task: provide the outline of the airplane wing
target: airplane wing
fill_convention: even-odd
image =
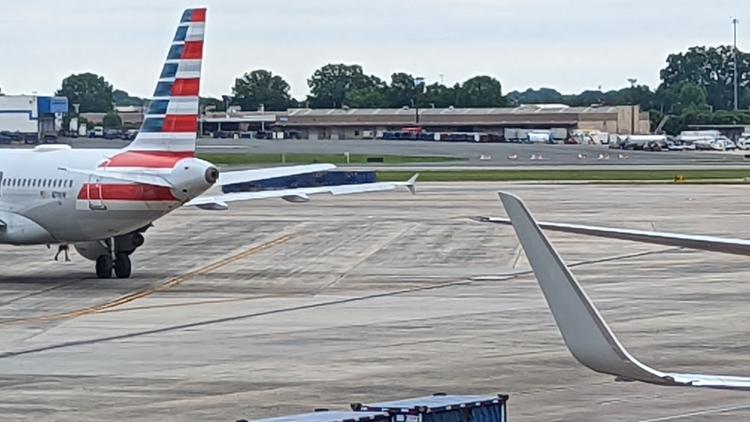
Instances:
[[[217,184],[221,186],[238,183],[243,183],[269,179],[273,178],[319,172],[328,171],[336,168],[336,166],[331,164],[314,164],[310,165],[305,165],[254,169],[222,172],[221,173]]]
[[[750,390],[750,377],[721,376],[662,372],[645,365],[629,354],[616,337],[572,273],[546,237],[521,199],[509,193],[500,192],[499,195],[552,313],[566,345],[572,354],[580,363],[594,371],[615,376],[619,381],[637,381],[666,386],[700,387],[722,389]]]
[[[673,233],[611,228],[594,226],[560,223],[536,222],[540,227],[546,230],[595,236],[663,245],[742,255],[750,255],[750,240]],[[512,220],[506,218],[484,217],[473,217],[477,221],[491,223],[510,225]]]
[[[401,187],[405,187],[415,194],[415,187],[418,174],[416,174],[406,182],[382,182],[359,184],[314,187],[260,191],[256,192],[243,192],[214,195],[201,196],[188,202],[184,206],[194,206],[208,210],[225,210],[229,208],[228,203],[233,202],[272,198],[281,198],[287,201],[297,203],[310,201],[309,195],[325,193],[333,195],[342,195],[371,192],[388,191]]]
[[[123,172],[99,170],[87,170],[62,167],[58,167],[59,170],[72,173],[101,178],[106,178],[130,182],[165,187],[172,187],[174,186],[160,175],[151,173],[139,172]]]

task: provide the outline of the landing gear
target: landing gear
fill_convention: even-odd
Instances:
[[[131,275],[131,261],[128,255],[124,253],[117,253],[114,263],[114,270],[116,277],[122,279],[129,278]]]
[[[100,279],[108,279],[115,277],[122,279],[131,278],[133,269],[130,256],[140,247],[144,244],[145,239],[142,233],[148,227],[144,227],[143,229],[124,235],[102,240],[76,243],[74,245],[77,251],[86,258],[95,261],[96,276]]]
[[[113,267],[113,263],[112,259],[110,255],[102,255],[97,258],[96,263],[96,274],[99,279],[108,279],[112,277]]]

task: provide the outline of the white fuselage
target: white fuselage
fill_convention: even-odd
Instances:
[[[191,157],[170,158],[157,167],[148,162],[144,166],[148,172],[163,174],[165,179],[176,182],[169,188],[115,180],[61,170],[60,168],[87,170],[107,170],[107,164],[116,161],[118,157],[135,155],[134,162],[139,165],[139,155],[110,149],[75,149],[42,146],[32,150],[24,149],[0,150],[0,223],[6,227],[0,231],[0,243],[29,244],[70,243],[106,239],[134,231],[144,227],[202,193],[212,185],[205,181],[204,174],[211,164]],[[116,170],[120,172],[136,171],[128,163]]]

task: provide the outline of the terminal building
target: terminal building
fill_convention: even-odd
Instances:
[[[382,137],[384,132],[401,130],[414,127],[430,132],[469,132],[493,134],[506,139],[510,130],[553,130],[557,133],[572,133],[576,131],[595,131],[614,134],[648,134],[650,130],[649,114],[641,111],[639,106],[606,106],[572,107],[564,105],[547,104],[543,105],[528,105],[512,108],[386,108],[364,109],[345,108],[333,109],[292,109],[282,112],[250,112],[235,110],[205,113],[201,117],[201,133],[207,137],[217,133],[257,131],[273,131],[279,137],[309,139],[370,139]]]
[[[291,109],[279,115],[275,128],[282,131],[297,133],[301,138],[314,139],[354,139],[379,137],[384,131],[398,130],[408,127],[418,127],[431,132],[478,132],[504,135],[507,129],[564,129],[570,133],[576,130],[585,131],[597,131],[618,134],[648,134],[650,129],[649,113],[640,111],[640,106],[607,106],[573,107],[562,105],[526,105],[514,108],[473,108],[379,109]]]
[[[385,108],[363,109],[348,108],[330,109],[314,109],[302,108],[276,112],[268,111],[243,111],[233,108],[225,112],[202,111],[199,122],[199,132],[202,136],[237,137],[253,137],[262,131],[265,137],[312,139],[368,139],[381,138],[385,132],[412,129],[438,133],[480,133],[492,135],[501,140],[514,141],[513,133],[531,130],[553,130],[557,140],[579,131],[625,135],[634,134],[648,134],[650,130],[649,114],[636,105],[575,107],[557,104],[525,105],[513,108]],[[0,97],[0,132],[9,125],[2,119],[25,120],[29,129],[37,130],[37,123],[46,128],[67,110],[67,101],[63,98],[15,96]],[[143,110],[132,108],[117,108],[126,129],[139,127],[143,118]],[[105,113],[81,113],[92,124],[101,124]]]

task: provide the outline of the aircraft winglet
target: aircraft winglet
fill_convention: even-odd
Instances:
[[[750,378],[691,374],[665,373],[649,367],[640,362],[627,352],[609,327],[570,270],[546,237],[521,199],[510,193],[500,192],[499,195],[513,226],[565,342],[572,355],[583,365],[597,372],[613,375],[620,380],[629,380],[669,386],[692,386],[725,389],[735,389],[746,390],[750,389]]]
[[[414,195],[416,194],[416,186],[417,178],[418,180],[420,174],[419,173],[415,173],[408,181],[400,183],[404,186]]]

